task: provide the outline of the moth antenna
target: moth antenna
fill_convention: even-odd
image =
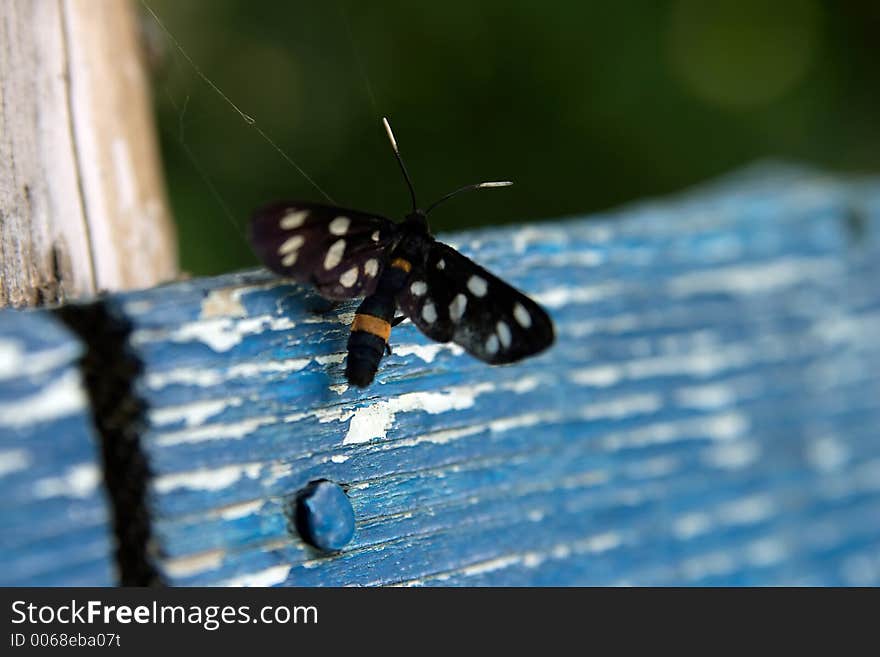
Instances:
[[[467,191],[485,188],[507,187],[513,185],[513,181],[487,181],[462,187],[451,192],[429,206],[425,213],[426,215],[437,206],[460,193]]]
[[[397,142],[394,135],[389,122],[385,116],[382,120],[395,156],[400,167],[408,187],[411,196],[413,213],[417,212],[417,203],[414,188],[410,177],[400,154]]]

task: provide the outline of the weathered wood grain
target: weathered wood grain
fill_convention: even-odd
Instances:
[[[878,584],[880,575],[880,182],[847,183],[796,169],[759,168],[675,199],[640,204],[598,217],[452,236],[458,247],[544,302],[557,322],[559,343],[543,356],[509,367],[489,368],[452,347],[430,343],[407,322],[393,331],[394,355],[384,360],[375,384],[365,392],[347,388],[343,375],[343,351],[354,304],[332,307],[311,293],[257,271],[104,297],[101,316],[119,321],[100,330],[117,335],[130,323],[126,349],[141,362],[133,387],[145,413],[122,414],[139,425],[104,435],[104,441],[136,431],[150,466],[147,501],[152,537],[143,551],[169,584],[421,585],[714,584]],[[6,566],[3,584],[101,584],[111,582],[109,522],[77,362],[82,348],[45,313],[0,313],[0,553]],[[346,489],[357,519],[354,540],[330,555],[310,548],[293,531],[290,505],[309,481],[331,479]],[[97,337],[90,358],[100,385],[100,358],[114,358]],[[140,504],[116,500],[117,517]]]
[[[48,314],[0,310],[0,564],[0,586],[80,585],[110,585],[115,581],[110,514],[103,490],[99,453],[89,414],[88,401],[77,365],[82,350],[78,342]]]
[[[5,0],[0,6],[0,186],[0,306],[38,305],[93,295],[98,291],[146,287],[175,277],[177,270],[176,239],[171,225],[160,168],[149,93],[140,53],[135,17],[129,2],[121,0]]]
[[[148,410],[140,440],[153,472],[148,499],[163,577],[172,584],[394,585],[398,584],[880,584],[880,183],[855,184],[796,169],[760,168],[678,198],[636,205],[603,216],[451,236],[453,244],[545,304],[557,324],[558,342],[547,354],[512,366],[491,369],[451,346],[432,344],[406,322],[392,332],[394,355],[384,360],[374,385],[364,392],[348,388],[343,377],[343,355],[354,304],[332,307],[308,292],[258,270],[109,297],[106,303],[133,323],[128,347],[144,364],[135,388]],[[323,478],[342,484],[350,495],[357,521],[355,539],[338,554],[322,555],[290,533],[289,503],[308,482]]]

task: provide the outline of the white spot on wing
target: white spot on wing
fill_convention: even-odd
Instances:
[[[499,344],[498,338],[493,332],[486,341],[485,346],[486,352],[491,355],[493,355],[498,352]]]
[[[371,237],[372,241],[377,242],[379,241],[380,237],[380,232],[381,231],[377,230],[372,233]]]
[[[341,285],[347,288],[351,287],[356,283],[358,276],[358,269],[356,266],[351,268],[345,272],[341,275],[339,281]]]
[[[423,281],[415,281],[411,284],[410,289],[411,293],[415,296],[421,296],[425,294],[427,290],[427,284]]]
[[[346,244],[345,239],[340,239],[333,243],[327,252],[324,262],[324,268],[327,270],[333,269],[334,267],[338,266],[342,259]]]
[[[278,252],[281,255],[295,251],[296,251],[301,247],[305,240],[305,238],[301,235],[296,235],[289,238],[279,247]]]
[[[308,215],[308,212],[304,210],[290,212],[282,217],[280,221],[280,228],[286,230],[290,230],[298,228],[303,224]]]
[[[446,265],[445,260],[441,259],[437,262],[436,267],[439,270],[444,270]]]
[[[278,250],[278,255],[285,255],[299,250],[304,243],[305,239],[302,235],[294,235],[281,244]]]
[[[281,262],[283,266],[288,267],[294,265],[298,257],[298,251],[295,251],[284,256]]]
[[[487,284],[486,280],[476,275],[472,275],[467,282],[468,289],[477,297],[482,297],[486,295],[487,291]]]
[[[467,298],[464,294],[458,293],[449,306],[449,313],[452,320],[458,322],[463,315],[467,305]]]
[[[364,267],[364,271],[367,276],[374,277],[378,272],[378,262],[375,258],[371,258],[365,263]]]
[[[343,216],[339,216],[332,220],[329,225],[329,230],[331,234],[339,236],[346,234],[350,224],[350,218]]]
[[[514,316],[517,322],[524,328],[529,328],[533,322],[529,313],[521,303],[517,302],[514,306]]]
[[[432,301],[428,300],[423,306],[421,314],[423,319],[428,323],[434,323],[437,319],[437,314],[436,309]]]
[[[508,348],[510,346],[512,337],[510,330],[507,324],[503,321],[499,321],[496,326],[496,332],[501,343],[504,348]]]

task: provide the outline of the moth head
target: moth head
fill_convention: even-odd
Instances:
[[[417,229],[417,230],[426,234],[430,234],[427,218],[427,214],[421,210],[417,209],[406,215],[405,220],[406,224]]]

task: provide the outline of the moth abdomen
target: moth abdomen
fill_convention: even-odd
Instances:
[[[346,377],[350,384],[360,387],[366,387],[372,382],[382,357],[385,353],[392,326],[391,322],[396,309],[395,296],[405,283],[412,267],[410,261],[398,255],[384,271],[378,283],[376,293],[365,298],[358,308],[352,325],[348,343],[348,354],[346,368]]]
[[[391,317],[394,312],[394,304],[374,295],[365,299],[358,309],[351,326],[351,332],[348,337],[348,355],[345,366],[345,377],[350,384],[363,388],[367,387],[372,382],[384,354],[391,331]]]
[[[386,340],[376,335],[361,331],[352,331],[349,337],[345,375],[350,384],[359,387],[366,387],[372,382],[387,344]]]

